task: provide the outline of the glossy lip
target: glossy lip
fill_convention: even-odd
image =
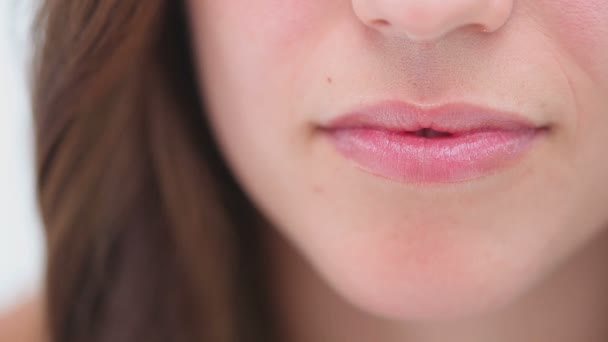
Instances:
[[[501,111],[465,103],[454,103],[431,107],[418,106],[398,101],[387,101],[381,103],[362,107],[342,115],[322,126],[322,130],[328,135],[340,153],[348,159],[354,161],[364,171],[400,182],[411,183],[452,183],[470,180],[494,173],[511,165],[528,151],[539,134],[548,130],[548,126],[539,126],[519,114]]]

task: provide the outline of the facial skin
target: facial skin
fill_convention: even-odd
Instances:
[[[601,0],[459,0],[455,1],[381,0],[190,0],[193,32],[209,119],[225,156],[240,183],[282,236],[286,237],[335,292],[364,312],[401,321],[428,321],[480,315],[510,305],[603,234],[608,222],[608,157],[608,2]],[[395,182],[363,172],[340,154],[318,127],[358,104],[394,98],[422,105],[464,101],[515,112],[550,129],[519,162],[495,174],[462,183],[425,186]]]

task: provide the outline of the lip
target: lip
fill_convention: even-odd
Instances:
[[[379,176],[406,183],[451,183],[467,181],[493,174],[514,164],[524,156],[541,133],[548,130],[548,126],[541,126],[517,113],[502,111],[466,103],[453,103],[430,107],[424,107],[398,101],[387,101],[381,103],[360,107],[330,121],[322,127],[338,151],[346,158],[354,162],[364,171]]]

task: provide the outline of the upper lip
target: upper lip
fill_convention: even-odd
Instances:
[[[385,101],[380,103],[359,107],[329,121],[323,128],[329,129],[364,128],[394,131],[413,132],[428,130],[452,134],[460,134],[486,130],[513,130],[538,128],[537,124],[518,113],[510,112],[462,102],[444,104],[430,107],[417,105],[399,101]]]

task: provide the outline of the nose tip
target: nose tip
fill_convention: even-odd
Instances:
[[[507,22],[512,11],[514,0],[352,0],[353,8],[356,15],[364,24],[384,34],[389,35],[407,36],[410,40],[431,40],[436,39],[458,29],[466,27],[473,28],[481,32],[489,33],[497,30]]]

